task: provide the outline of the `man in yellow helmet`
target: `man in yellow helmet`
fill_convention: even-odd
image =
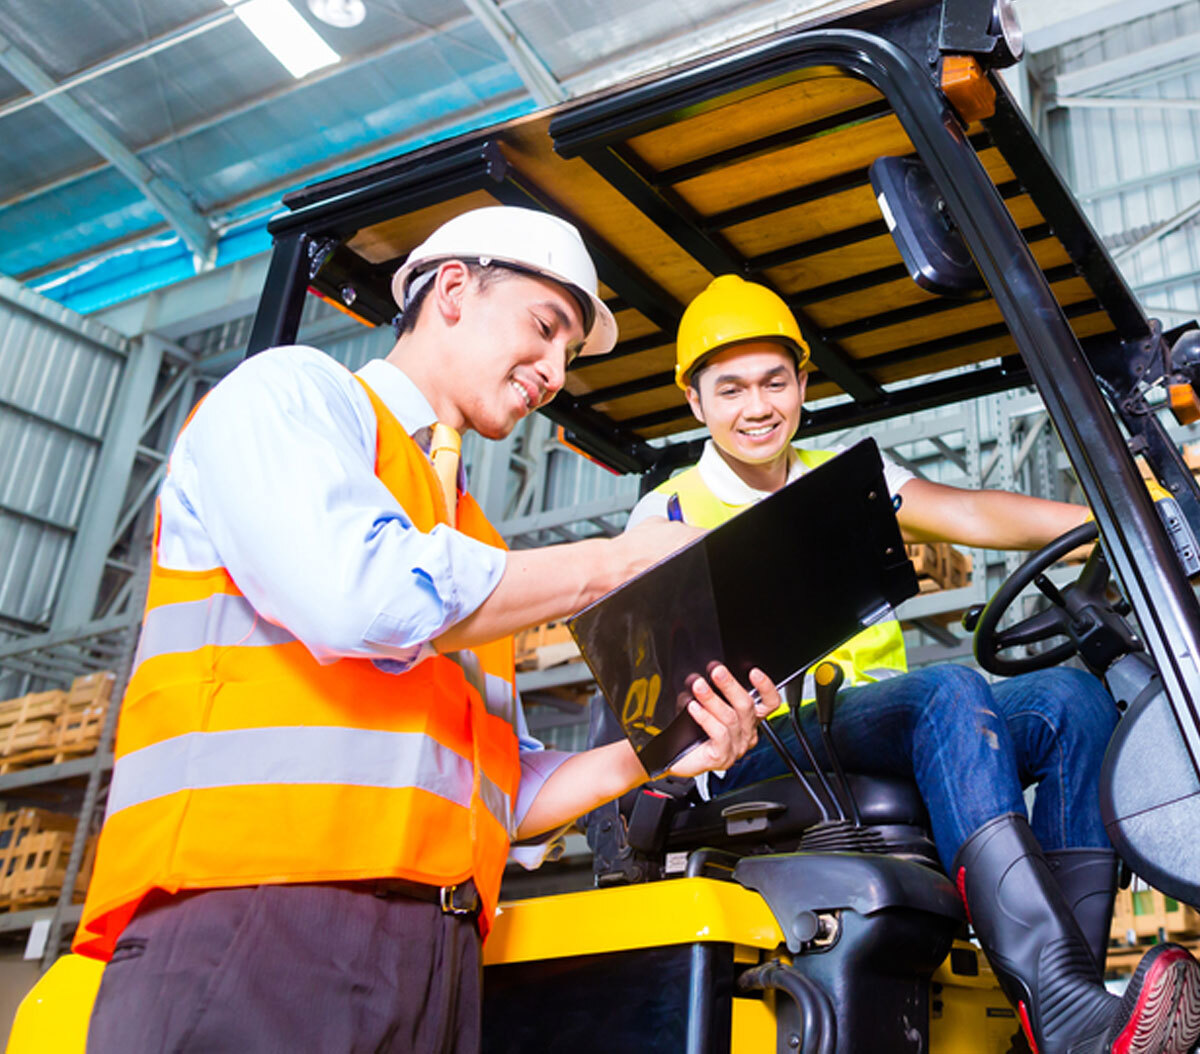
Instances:
[[[948,664],[907,673],[900,626],[894,621],[871,627],[831,655],[847,674],[832,735],[841,759],[850,770],[913,778],[924,797],[941,860],[958,885],[977,933],[1037,1052],[1187,1051],[1200,1030],[1200,968],[1182,947],[1161,945],[1145,957],[1123,1002],[1103,990],[1100,971],[1107,940],[1117,864],[1098,812],[1098,771],[1117,714],[1100,680],[1079,669],[1053,668],[990,685],[974,670]],[[681,518],[693,526],[714,527],[837,453],[793,447],[806,386],[807,343],[786,303],[768,288],[728,275],[716,279],[687,307],[678,330],[676,378],[695,416],[711,433],[699,462],[646,495],[631,512],[630,526],[655,518]],[[1086,508],[1000,491],[970,491],[928,481],[886,461],[885,482],[901,500],[897,516],[906,539],[1005,549],[1036,549],[1086,520]],[[713,796],[786,771],[764,740],[720,778],[710,777],[703,792]],[[1031,822],[1026,819],[1022,787],[1038,784]],[[802,720],[820,752],[814,709],[804,708]],[[796,744],[789,720],[772,720],[784,741]]]

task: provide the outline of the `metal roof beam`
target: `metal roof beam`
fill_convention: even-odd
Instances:
[[[462,0],[500,47],[538,104],[546,107],[568,99],[568,94],[541,57],[494,0]]]
[[[1113,255],[1114,261],[1119,261],[1155,243],[1200,215],[1200,201],[1196,201],[1156,227],[1136,241],[1117,250]]]
[[[1043,52],[1081,38],[1097,35],[1103,31],[1179,6],[1180,0],[1117,0],[1113,3],[1101,6],[1094,0],[1059,0],[1055,4],[1033,5],[1021,5],[1020,17],[1025,33],[1026,50],[1029,54]]]
[[[94,445],[100,445],[101,438],[77,427],[16,403],[5,397],[0,397],[0,416],[11,413],[29,422],[47,427],[78,440]]]
[[[253,314],[266,276],[270,253],[263,252],[99,310],[90,317],[130,338],[152,331],[168,339],[177,340],[191,333]]]
[[[1138,109],[1167,110],[1200,110],[1200,99],[1184,98],[1166,98],[1115,96],[1053,96],[1047,101],[1050,107],[1092,109]]]
[[[1193,63],[1200,48],[1200,34],[1193,33],[1133,52],[1074,71],[1058,74],[1053,80],[1053,91],[1058,97],[1086,95],[1104,86],[1111,85],[1127,90],[1132,78],[1142,83],[1150,70],[1161,74],[1169,71],[1163,67],[1173,67],[1181,63]]]
[[[1133,178],[1099,187],[1095,189],[1077,194],[1078,200],[1083,203],[1090,203],[1178,178],[1192,176],[1200,169],[1200,158],[1169,168],[1146,173]]]
[[[194,19],[167,32],[101,62],[76,73],[46,91],[36,92],[0,105],[0,118],[19,111],[124,67],[236,19],[237,13],[230,8]]]
[[[167,183],[75,101],[63,94],[46,96],[42,102],[95,150],[110,161],[164,216],[192,251],[207,264],[211,264],[217,237],[208,221],[182,193]],[[39,94],[51,92],[57,85],[30,57],[0,32],[0,65],[32,92]]]

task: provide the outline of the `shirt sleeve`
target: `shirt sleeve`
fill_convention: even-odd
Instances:
[[[399,673],[429,653],[428,642],[476,609],[494,589],[504,571],[506,554],[440,524],[428,533],[418,530],[375,473],[375,417],[369,401],[353,375],[314,349],[286,348],[255,355],[210,392],[183,433],[173,453],[163,495],[163,539],[170,533],[170,517],[181,518],[179,537],[203,540],[260,616],[289,630],[322,663],[349,656],[386,660],[385,668]],[[203,553],[173,551],[164,544],[159,557],[169,567],[173,557],[191,563]]]
[[[881,458],[883,463],[885,484],[888,488],[890,495],[895,497],[903,486],[917,477],[913,472],[897,463],[881,452]]]
[[[518,699],[516,714],[516,729],[518,737],[521,774],[517,797],[513,811],[513,833],[519,828],[533,802],[553,772],[571,756],[570,752],[546,749],[544,745],[530,734],[522,705]],[[528,870],[532,870],[548,859],[557,859],[563,848],[562,837],[572,825],[568,824],[510,847],[510,858]]]
[[[651,491],[641,497],[631,511],[624,529],[629,530],[649,518],[658,517],[664,519],[668,518],[667,504],[669,499],[667,494],[659,491]]]

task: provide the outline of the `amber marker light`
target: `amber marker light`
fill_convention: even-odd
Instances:
[[[943,58],[941,74],[941,89],[965,123],[969,125],[978,120],[992,116],[995,111],[996,92],[976,58],[964,55],[948,55]]]

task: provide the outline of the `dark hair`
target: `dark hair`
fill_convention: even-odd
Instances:
[[[393,329],[397,338],[414,330],[425,300],[436,279],[424,283],[405,308],[397,314],[393,320]],[[501,265],[483,265],[475,261],[462,261],[480,291],[484,291],[497,282],[514,273],[511,269]]]

